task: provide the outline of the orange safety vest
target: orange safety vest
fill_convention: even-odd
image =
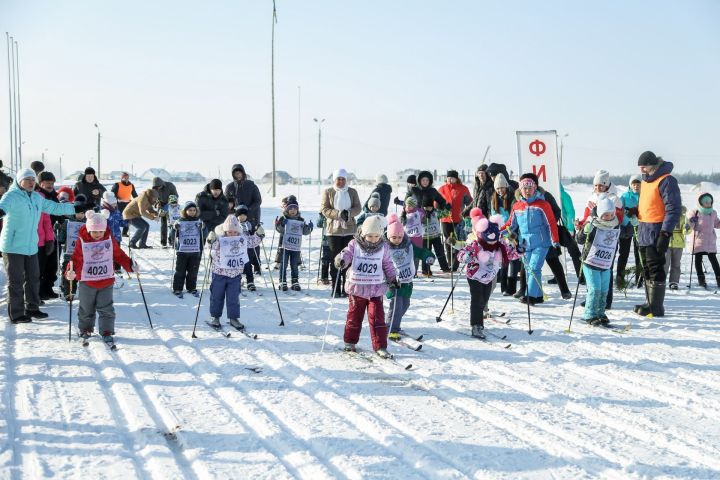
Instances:
[[[132,200],[132,196],[133,184],[124,185],[121,181],[116,184],[118,185],[117,200],[120,202],[127,203]]]
[[[638,220],[645,223],[660,223],[664,221],[665,215],[665,205],[659,190],[659,183],[670,174],[666,174],[659,177],[652,182],[642,181],[641,185],[638,209]]]

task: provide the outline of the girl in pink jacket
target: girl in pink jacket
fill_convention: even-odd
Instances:
[[[345,285],[345,289],[349,299],[349,305],[344,333],[345,351],[354,351],[360,336],[363,319],[367,310],[373,350],[382,358],[392,358],[387,351],[387,326],[385,322],[383,307],[383,296],[386,292],[388,282],[399,288],[396,278],[397,273],[391,258],[389,247],[383,239],[384,218],[372,215],[363,222],[361,230],[335,258],[335,264],[338,269],[348,268]]]
[[[717,213],[713,208],[713,198],[711,194],[705,192],[700,194],[698,198],[698,209],[690,211],[689,219],[694,231],[693,239],[694,237],[693,251],[698,280],[701,287],[707,288],[703,265],[703,256],[708,256],[716,279],[716,284],[720,287],[720,266],[716,257],[717,249],[717,236],[715,230],[720,228],[720,220]]]

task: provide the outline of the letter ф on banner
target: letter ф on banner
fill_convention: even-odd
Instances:
[[[518,174],[531,172],[537,175],[541,187],[552,194],[559,203],[561,199],[560,194],[560,182],[561,174],[557,150],[557,137],[555,129],[546,131],[517,131],[518,165]]]

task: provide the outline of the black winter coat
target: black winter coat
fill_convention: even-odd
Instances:
[[[77,198],[77,194],[83,194],[87,198],[88,202],[96,206],[100,206],[103,194],[107,189],[100,183],[96,177],[93,182],[89,183],[86,182],[84,176],[81,181],[76,182],[74,189],[74,193]],[[99,191],[98,195],[93,195],[92,192],[94,189]]]
[[[259,189],[253,181],[247,180],[244,168],[241,164],[233,165],[232,172],[241,171],[244,179],[239,181],[235,180],[225,186],[224,194],[228,202],[232,203],[234,208],[242,204],[248,207],[248,219],[254,227],[260,221],[262,199]]]
[[[210,192],[208,183],[203,191],[196,196],[195,203],[197,204],[199,212],[199,217],[207,228],[211,231],[216,227],[224,222],[229,213],[229,206],[227,198],[221,193],[216,199]]]
[[[381,204],[379,212],[386,216],[391,199],[392,188],[389,184],[385,183],[378,183],[370,195],[376,192],[380,194],[380,200]],[[369,196],[363,206],[363,211],[368,213],[368,204]]]

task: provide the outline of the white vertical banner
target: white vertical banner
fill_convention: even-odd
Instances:
[[[557,133],[554,129],[545,131],[516,131],[517,141],[519,174],[531,172],[539,177],[539,186],[553,195],[559,205],[562,204],[560,189],[561,169],[559,164],[557,144]]]

